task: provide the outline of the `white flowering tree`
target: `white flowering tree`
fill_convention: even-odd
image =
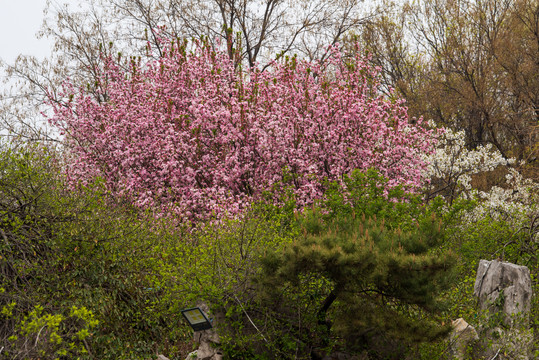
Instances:
[[[515,159],[505,159],[499,151],[493,149],[491,144],[481,145],[473,150],[467,149],[465,145],[465,132],[461,131],[455,132],[450,129],[445,129],[440,138],[435,152],[429,155],[425,155],[425,159],[429,165],[426,171],[427,175],[431,180],[430,186],[427,187],[427,200],[442,194],[451,204],[458,196],[464,196],[468,198],[471,196],[472,188],[471,182],[472,175],[488,171],[492,171],[499,166],[511,165],[515,163]]]
[[[428,165],[426,175],[432,180],[426,189],[426,199],[430,200],[439,195],[443,196],[447,203],[447,209],[456,202],[465,201],[475,205],[460,214],[458,236],[468,237],[472,232],[476,234],[467,238],[477,242],[477,247],[487,249],[489,253],[503,253],[505,248],[510,245],[516,245],[520,254],[528,254],[534,257],[539,238],[539,184],[523,176],[516,166],[523,167],[524,163],[517,164],[514,158],[507,159],[489,144],[470,150],[465,145],[465,131],[454,131],[446,128],[441,135],[435,152],[424,157]],[[493,170],[504,166],[508,170],[503,182],[488,189],[479,190],[472,186],[472,176]]]

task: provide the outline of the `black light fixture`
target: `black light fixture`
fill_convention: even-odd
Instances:
[[[200,331],[210,329],[212,328],[211,322],[202,311],[200,308],[197,307],[181,310],[181,312],[184,317],[188,322],[194,331]]]

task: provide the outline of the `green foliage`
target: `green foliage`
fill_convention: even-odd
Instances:
[[[39,148],[0,151],[0,343],[5,344],[0,359],[51,358],[147,359],[157,352],[180,358],[193,350],[192,331],[181,319],[180,310],[204,301],[211,307],[210,316],[217,319],[222,349],[230,359],[309,359],[332,351],[367,352],[372,359],[411,356],[422,360],[443,356],[448,344],[439,340],[451,318],[463,317],[473,323],[475,317],[473,287],[478,259],[496,257],[530,266],[534,280],[537,275],[537,258],[531,246],[534,228],[487,216],[472,224],[465,219],[478,203],[457,198],[450,206],[438,198],[424,205],[419,194],[409,194],[399,187],[387,190],[387,181],[374,170],[352,172],[340,182],[324,183],[325,197],[308,209],[298,210],[292,190],[278,186],[241,218],[178,226],[173,218],[156,218],[150,213],[143,213],[110,196],[99,181],[77,190],[66,190],[53,152]],[[530,319],[536,328],[539,305],[535,297]],[[456,258],[457,274],[451,271]]]
[[[420,217],[428,217],[432,211],[424,206],[421,196],[403,191],[402,186],[388,187],[388,180],[379,174],[375,169],[371,168],[366,171],[355,170],[349,175],[344,175],[343,184],[336,182],[330,182],[326,184],[327,189],[323,200],[319,205],[328,217],[355,214],[364,214],[366,218],[376,218],[385,220],[385,225],[391,229],[399,227],[404,230],[409,230]]]
[[[241,219],[180,227],[170,218],[157,219],[150,213],[144,214],[110,197],[99,181],[77,190],[66,190],[55,164],[54,156],[38,149],[25,149],[18,152],[2,151],[0,192],[2,241],[0,241],[1,278],[0,309],[4,317],[11,316],[0,327],[0,339],[5,342],[9,338],[21,340],[21,325],[38,306],[46,316],[58,316],[59,328],[68,318],[73,306],[88,309],[99,323],[84,333],[83,347],[77,347],[80,358],[119,359],[148,358],[157,351],[165,353],[170,357],[181,356],[191,350],[192,331],[181,319],[180,310],[202,300],[229,313],[232,325],[235,314],[244,314],[242,307],[250,309],[247,296],[253,295],[250,279],[258,272],[258,263],[265,252],[288,242],[295,235],[294,202],[292,198],[283,199],[284,205],[280,207],[261,203]],[[56,350],[45,347],[49,339],[39,335],[38,345],[49,352],[44,357],[55,357]],[[25,358],[23,353],[16,356],[4,349],[0,357]],[[82,322],[75,333],[85,329]],[[244,338],[252,339],[248,331]],[[228,337],[224,330],[223,339]]]
[[[443,248],[453,250],[457,256],[455,276],[458,280],[444,292],[443,297],[447,303],[451,304],[447,310],[441,314],[445,319],[456,319],[461,317],[477,328],[490,329],[500,325],[504,317],[500,313],[487,317],[477,312],[477,299],[473,291],[479,260],[484,259],[496,259],[529,267],[532,277],[533,294],[538,292],[537,274],[538,270],[536,243],[534,237],[537,233],[534,224],[533,209],[528,209],[528,215],[522,211],[504,212],[500,213],[493,211],[485,213],[480,217],[474,216],[481,203],[477,200],[464,200],[459,198],[449,206],[445,205],[444,214],[447,237]],[[447,350],[447,342],[441,342],[437,344],[421,345],[417,357],[425,360],[442,357]],[[537,342],[539,310],[539,300],[538,296],[533,296],[531,313],[529,318],[531,327],[535,330]],[[498,297],[497,302],[501,305],[504,297]]]
[[[252,279],[259,271],[259,264],[265,253],[289,243],[296,232],[293,207],[277,207],[264,202],[257,205],[240,219],[223,219],[217,223],[199,224],[188,231],[182,232],[170,231],[170,226],[165,226],[169,231],[167,240],[155,244],[152,252],[161,254],[150,277],[153,288],[160,288],[160,301],[165,304],[169,304],[171,316],[182,309],[203,302],[211,306],[210,317],[220,317],[219,333],[222,348],[228,358],[248,359],[252,358],[263,359],[261,352],[253,348],[252,344],[263,340],[266,333],[262,334],[247,320],[246,316],[254,310],[258,315],[262,310],[254,299],[256,292]],[[272,345],[272,351],[277,354],[283,353],[283,349]],[[281,345],[287,341],[283,338]]]
[[[66,357],[130,359],[147,358],[160,349],[171,354],[178,352],[190,335],[187,329],[167,320],[169,306],[160,300],[158,291],[153,291],[148,275],[155,267],[156,260],[148,252],[154,244],[164,240],[145,215],[132,211],[130,207],[113,201],[98,182],[78,191],[66,191],[56,165],[54,153],[40,147],[0,151],[0,280],[3,290],[0,294],[0,308],[5,321],[0,321],[0,343],[13,344],[0,352],[0,358],[6,357],[12,359],[32,357],[34,353],[44,358]],[[36,326],[44,327],[39,335],[34,331]],[[21,349],[20,342],[34,346]]]
[[[295,354],[302,353],[307,358],[312,351],[324,351],[336,346],[343,346],[349,350],[367,349],[377,353],[377,343],[385,347],[434,339],[447,332],[447,328],[436,323],[430,315],[442,306],[438,298],[448,281],[453,259],[451,254],[439,250],[445,238],[441,223],[436,217],[433,209],[420,205],[419,196],[405,195],[402,189],[394,189],[387,194],[384,193],[384,180],[372,170],[366,173],[355,172],[344,180],[344,188],[336,184],[329,184],[325,200],[299,217],[297,226],[302,230],[293,242],[270,252],[262,259],[262,270],[258,278],[258,285],[262,289],[261,306],[268,307],[272,317],[280,318],[280,327],[274,329],[276,338],[292,338],[295,345]]]
[[[16,358],[37,358],[41,357],[60,358],[73,358],[87,353],[85,341],[90,336],[91,332],[99,323],[94,317],[93,313],[84,307],[80,308],[73,306],[68,314],[64,315],[60,314],[51,314],[43,313],[43,307],[38,305],[15,326],[14,333],[7,338],[7,345],[4,349],[6,355]],[[4,320],[10,319],[14,314],[12,313],[8,315],[4,314]]]
[[[350,341],[360,342],[352,345],[360,346],[369,332],[416,341],[433,338],[442,333],[431,323],[409,315],[413,312],[432,311],[438,305],[435,298],[444,284],[444,276],[450,265],[449,257],[429,254],[429,250],[440,242],[439,223],[434,220],[429,224],[425,224],[416,232],[407,233],[385,229],[383,221],[341,216],[326,224],[312,225],[312,221],[306,223],[305,234],[282,252],[272,252],[264,260],[263,278],[267,288],[276,292],[271,296],[276,298],[284,283],[300,289],[305,278],[299,274],[312,274],[327,280],[329,286],[325,303],[333,296],[341,302],[333,317],[336,332]],[[320,300],[319,315],[325,317],[326,308]]]

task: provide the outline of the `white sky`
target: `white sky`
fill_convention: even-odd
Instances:
[[[36,34],[40,29],[44,19],[44,11],[47,0],[0,0],[0,59],[8,64],[13,64],[18,55],[30,55],[35,56],[39,59],[49,56],[51,52],[52,43],[49,39],[45,38],[38,39]],[[9,91],[13,83],[10,79],[6,79],[4,69],[0,68],[0,98],[4,91]],[[52,0],[56,4],[79,4],[81,0]],[[5,133],[5,129],[0,128],[0,136]]]
[[[43,12],[46,2],[45,0],[0,0],[0,58],[8,63],[13,63],[18,54],[31,55],[42,58],[50,53],[51,43],[44,39],[37,39],[36,34],[41,26],[43,19]]]
[[[38,39],[36,35],[40,29],[44,19],[44,11],[47,0],[0,0],[0,59],[8,64],[13,64],[18,55],[31,55],[41,59],[51,54],[52,41],[46,38],[42,38]],[[52,0],[53,4],[66,4],[74,5],[79,4],[82,0]],[[0,67],[0,92],[4,89],[9,87],[9,83],[5,85],[5,72]]]

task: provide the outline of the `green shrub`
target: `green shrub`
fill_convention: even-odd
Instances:
[[[128,205],[116,202],[103,191],[99,182],[78,190],[65,189],[53,152],[40,148],[22,148],[17,151],[5,150],[0,151],[0,282],[4,291],[0,294],[0,308],[6,320],[0,322],[0,343],[10,344],[0,354],[0,358],[26,358],[30,356],[20,351],[21,341],[34,344],[31,351],[44,358],[86,357],[104,359],[146,359],[159,350],[172,354],[183,352],[190,339],[190,331],[184,326],[178,326],[179,314],[171,314],[150,280],[159,253],[152,253],[156,244],[167,241],[152,221],[153,217],[132,210]],[[81,343],[72,348],[51,346],[56,340],[68,345],[73,334]],[[74,321],[74,308],[88,310],[88,320]],[[38,324],[48,322],[39,336],[29,329],[30,324]]]
[[[403,354],[407,344],[437,338],[448,330],[433,316],[442,304],[437,299],[449,277],[453,257],[440,249],[445,238],[441,224],[436,218],[436,209],[422,205],[419,195],[406,194],[398,188],[384,194],[384,179],[372,170],[365,173],[357,171],[345,179],[343,187],[336,183],[326,184],[328,191],[319,204],[300,213],[283,210],[282,217],[272,224],[285,224],[287,237],[268,242],[255,253],[259,258],[245,275],[255,274],[250,280],[247,276],[246,286],[221,299],[227,318],[227,326],[233,327],[234,333],[220,328],[224,341],[224,349],[230,358],[255,359],[307,359],[337,349],[355,352],[369,350],[373,354],[396,350]],[[266,238],[271,239],[268,223],[264,223]],[[261,249],[266,253],[260,257]]]

